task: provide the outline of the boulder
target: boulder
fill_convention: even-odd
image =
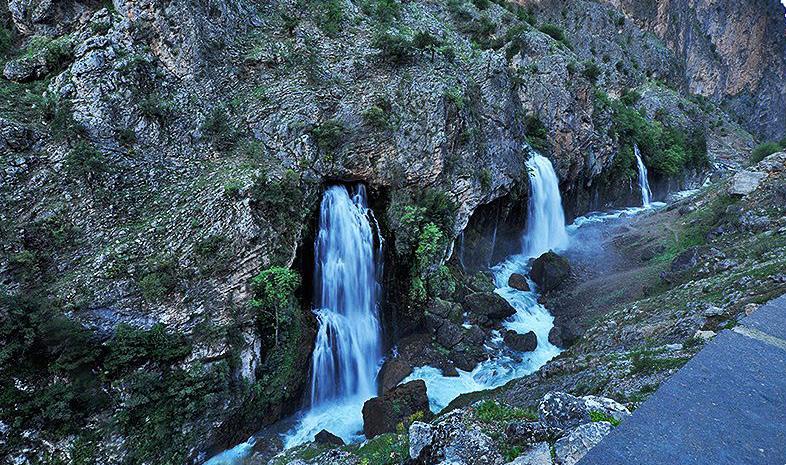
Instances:
[[[551,251],[545,253],[533,261],[530,274],[532,278],[542,291],[548,292],[556,288],[566,280],[570,274],[570,264],[566,259]]]
[[[344,441],[339,437],[328,431],[323,429],[315,435],[314,442],[321,445],[340,446],[345,445]]]
[[[554,463],[557,465],[574,465],[593,447],[597,445],[611,430],[612,426],[610,423],[601,421],[582,424],[571,431],[564,437],[556,441],[554,448],[555,450],[555,458]]]
[[[530,291],[530,287],[526,277],[523,274],[513,273],[508,280],[508,286],[515,289],[526,292]]]
[[[445,320],[441,326],[440,325],[436,332],[436,339],[439,344],[448,349],[452,348],[459,344],[463,339],[464,335],[464,331],[462,327],[449,321]]]
[[[540,442],[533,445],[522,453],[515,459],[506,465],[552,465],[551,449],[547,442]]]
[[[698,264],[701,255],[700,251],[700,247],[695,246],[689,248],[678,255],[674,258],[671,264],[671,272],[680,272],[688,270],[694,267]]]
[[[630,415],[630,411],[623,405],[611,399],[595,396],[578,397],[562,392],[550,392],[545,395],[538,407],[540,421],[550,426],[565,429],[569,429],[581,424],[591,421],[590,412],[599,412],[620,421]]]
[[[452,321],[455,323],[461,323],[462,309],[460,305],[454,302],[444,300],[439,298],[435,298],[430,303],[426,312],[441,318]]]
[[[479,363],[487,358],[487,355],[482,348],[482,344],[473,344],[469,341],[465,341],[453,348],[448,355],[448,358],[454,363],[455,367],[464,371],[472,371]]]
[[[520,334],[511,330],[507,330],[503,337],[505,344],[513,350],[521,352],[529,352],[534,351],[537,347],[537,336],[532,330],[524,334]]]
[[[416,463],[429,464],[434,464],[438,463],[462,465],[503,465],[505,461],[500,452],[499,447],[492,438],[468,418],[466,410],[454,410],[442,416],[439,423],[435,425],[425,426],[418,425],[415,431],[415,448],[410,447],[410,456]],[[414,440],[410,435],[410,446]]]
[[[549,331],[548,340],[552,345],[559,347],[563,347],[563,341],[560,327],[555,326]]]
[[[529,446],[542,441],[551,442],[559,438],[564,434],[564,430],[560,428],[547,425],[546,423],[539,421],[531,421],[520,420],[509,423],[505,431],[505,434],[509,443],[519,446]]]
[[[410,458],[414,460],[418,458],[423,450],[425,448],[431,445],[433,438],[434,427],[430,424],[416,421],[411,424],[408,431],[409,441],[409,450]]]
[[[411,374],[413,369],[412,365],[400,357],[394,357],[385,361],[378,375],[378,384],[380,387],[380,393],[383,394],[396,386],[404,379]]]
[[[425,418],[430,419],[432,415],[429,406],[425,382],[421,380],[414,380],[407,383],[397,386],[381,396],[370,399],[364,403],[362,411],[364,423],[363,429],[365,435],[369,439],[381,434],[395,431],[397,424],[407,419],[412,415],[418,412],[423,412]]]
[[[763,179],[767,177],[766,173],[755,171],[742,170],[737,172],[732,179],[728,191],[729,195],[745,196],[756,190]]]
[[[494,322],[503,320],[515,314],[516,310],[503,298],[497,294],[492,292],[476,292],[466,296],[463,305],[465,310],[471,314],[471,320],[480,324],[488,326]]]

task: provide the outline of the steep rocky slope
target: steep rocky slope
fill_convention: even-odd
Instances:
[[[586,3],[591,21],[501,2],[289,1],[262,3],[237,0],[156,2],[146,0],[84,1],[0,1],[0,48],[4,77],[0,82],[0,153],[2,157],[0,227],[2,378],[0,452],[21,463],[34,462],[182,463],[238,441],[300,406],[314,326],[310,308],[311,243],[321,189],[330,182],[366,182],[386,245],[384,321],[389,341],[426,331],[426,310],[438,294],[454,238],[463,230],[476,270],[517,243],[528,189],[524,162],[533,146],[555,161],[570,215],[636,198],[632,146],[637,140],[661,188],[691,181],[712,166],[737,166],[755,141],[716,104],[680,92],[684,57],[631,21],[618,25],[623,12],[613,5]],[[500,245],[489,244],[492,227],[500,227]],[[579,34],[596,34],[592,45]]]

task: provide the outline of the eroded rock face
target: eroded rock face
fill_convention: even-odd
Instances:
[[[659,0],[655,2],[642,2],[634,0],[622,0],[617,2],[632,20],[656,34],[684,64],[684,78],[690,91],[730,105],[746,122],[750,128],[770,139],[781,138],[786,117],[786,88],[782,85],[786,70],[786,38],[783,33],[783,7],[776,2],[755,3],[730,0]],[[696,34],[697,29],[705,33]]]
[[[396,431],[396,424],[408,419],[412,415],[420,411],[426,419],[431,417],[425,383],[423,380],[414,380],[396,387],[379,397],[373,398],[365,402],[362,410],[364,423],[363,431],[367,438],[372,438],[380,434]]]

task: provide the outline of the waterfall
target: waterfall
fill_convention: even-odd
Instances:
[[[561,196],[559,190],[558,179],[551,163],[547,158],[536,153],[527,163],[530,181],[530,193],[527,226],[523,239],[523,255],[530,257],[537,257],[552,249],[558,249],[566,247],[568,242],[568,236],[566,231],[564,211],[561,202]]]
[[[508,286],[509,277],[514,273],[528,275],[531,258],[553,249],[565,249],[568,245],[568,237],[556,173],[548,159],[537,153],[527,162],[531,189],[528,207],[527,226],[522,241],[523,253],[509,257],[492,268],[496,288],[495,292],[503,297],[517,312],[502,324],[505,328],[523,334],[533,330],[537,338],[537,346],[534,351],[523,353],[516,352],[506,347],[500,335],[494,340],[488,341],[485,347],[490,356],[469,373],[458,369],[458,376],[444,376],[438,368],[429,366],[417,367],[403,382],[421,378],[425,381],[432,411],[438,412],[463,393],[496,388],[513,379],[531,374],[560,353],[560,349],[552,344],[548,338],[554,319],[545,307],[539,303],[535,284],[530,281],[532,291],[521,291]]]
[[[633,146],[635,156],[637,161],[638,169],[639,185],[642,197],[642,202],[644,207],[650,207],[652,194],[648,182],[648,174],[646,166],[645,166],[638,147],[635,142]]]
[[[288,447],[312,440],[319,430],[326,429],[348,441],[358,438],[358,433],[362,428],[362,403],[377,394],[376,377],[382,355],[381,329],[378,317],[378,303],[380,291],[378,279],[381,268],[381,239],[378,239],[379,248],[375,248],[375,230],[372,226],[373,216],[367,205],[365,186],[359,185],[353,188],[352,196],[345,186],[332,186],[325,191],[321,205],[319,229],[315,242],[314,305],[319,326],[312,358],[310,405],[294,429],[284,440]]]

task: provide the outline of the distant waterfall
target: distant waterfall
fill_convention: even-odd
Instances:
[[[379,280],[382,268],[382,238],[378,237],[375,245],[375,233],[379,232],[372,211],[368,208],[365,187],[359,184],[350,192],[344,185],[327,188],[321,204],[319,230],[315,243],[314,303],[318,324],[318,330],[312,358],[311,374],[310,406],[300,414],[296,425],[284,437],[285,447],[292,447],[314,439],[316,433],[324,428],[348,442],[362,439],[362,407],[364,402],[377,394],[376,377],[382,357],[382,340],[378,312],[380,289]]]
[[[652,194],[648,182],[648,174],[646,166],[645,166],[638,147],[634,142],[633,149],[637,161],[638,169],[639,185],[641,192],[643,207],[650,207]]]
[[[564,248],[568,242],[568,237],[565,225],[565,218],[560,195],[557,176],[550,161],[546,158],[536,153],[527,163],[531,185],[528,209],[527,227],[523,240],[523,255],[530,257],[537,257],[552,249]]]

